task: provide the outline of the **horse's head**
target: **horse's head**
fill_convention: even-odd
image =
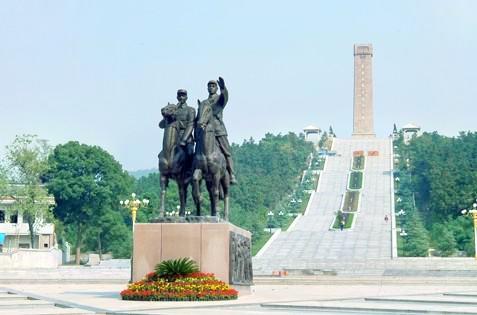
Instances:
[[[201,129],[205,129],[205,128],[210,121],[212,117],[212,108],[209,103],[209,102],[206,101],[202,102],[198,101],[199,107],[198,106],[198,111],[197,126],[203,128]]]
[[[168,103],[168,105],[161,109],[161,113],[167,123],[171,123],[171,122],[175,121],[176,117],[177,106],[173,104]]]
[[[161,113],[163,117],[166,122],[166,125],[164,129],[163,141],[163,145],[162,150],[160,154],[160,160],[167,165],[171,162],[174,152],[173,152],[178,142],[178,138],[179,134],[175,124],[177,107],[176,105],[168,103],[168,105],[161,109]]]

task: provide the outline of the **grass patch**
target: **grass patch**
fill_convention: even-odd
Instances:
[[[356,156],[354,157],[353,158],[353,163],[352,168],[355,170],[362,170],[364,169],[365,157],[363,156]]]
[[[263,247],[273,234],[268,233],[264,233],[253,243],[252,244],[252,257],[256,255],[262,247]]]
[[[363,176],[363,172],[351,172],[349,179],[349,188],[352,189],[360,189],[362,188]]]
[[[344,229],[348,229],[351,228],[354,216],[354,214],[352,213],[348,213],[338,212],[338,213],[335,218],[333,226],[334,229],[340,229],[340,223],[344,218]]]
[[[281,225],[281,229],[282,231],[286,231],[293,222],[295,220],[296,216],[286,216],[286,217]]]
[[[299,213],[303,214],[305,211],[308,204],[309,200],[311,196],[311,194],[305,193],[303,197],[301,198],[302,200],[301,204],[300,202],[300,207],[298,213]]]
[[[359,196],[359,191],[347,191],[345,194],[345,198],[342,211],[352,212],[356,212],[358,210]]]

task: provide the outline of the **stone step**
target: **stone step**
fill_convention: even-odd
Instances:
[[[0,309],[6,309],[27,308],[51,306],[55,304],[54,303],[42,300],[24,299],[17,300],[11,299],[13,300],[0,300]]]
[[[6,310],[4,309],[0,309],[0,315],[87,315],[96,314],[96,313],[75,308],[66,308],[54,306],[49,307],[33,308],[26,308],[10,309]]]
[[[296,311],[312,311],[314,310],[336,312],[359,312],[369,314],[381,314],[384,312],[394,314],[401,314],[405,313],[412,314],[418,314],[422,313],[433,314],[477,314],[477,306],[470,305],[450,304],[441,304],[437,305],[433,303],[428,304],[407,302],[403,303],[396,301],[393,302],[389,301],[385,303],[380,302],[368,301],[361,299],[355,299],[351,300],[319,301],[289,302],[291,303],[268,303],[262,304],[262,307],[270,309]]]
[[[447,296],[464,297],[477,298],[477,292],[475,293],[464,292],[462,293],[445,293],[442,295]]]
[[[0,301],[11,300],[27,299],[28,297],[21,295],[19,295],[7,292],[0,292]]]
[[[387,298],[385,297],[381,297],[365,298],[365,301],[379,302],[388,303],[410,303],[433,304],[449,304],[468,305],[472,305],[477,306],[477,296],[473,297],[460,297],[441,295],[428,295],[430,296],[422,295],[417,296],[395,296]]]
[[[346,284],[353,285],[373,285],[377,284],[382,285],[390,285],[394,284],[405,285],[446,285],[473,286],[477,286],[477,278],[462,277],[458,278],[444,277],[399,277],[377,276],[337,276],[324,275],[320,276],[280,276],[262,276],[254,277],[254,285],[325,285],[331,284],[334,285],[342,285]]]

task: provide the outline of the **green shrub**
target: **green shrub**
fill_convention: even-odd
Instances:
[[[363,156],[355,156],[357,157],[353,157],[353,164],[352,168],[356,170],[363,170],[364,168],[364,161],[365,157]]]
[[[160,277],[165,279],[172,280],[178,276],[183,276],[200,271],[195,261],[189,258],[178,258],[180,259],[169,260],[165,260],[160,263],[156,265],[155,270],[156,274]]]
[[[340,223],[344,216],[344,222],[345,220],[344,227],[342,228],[346,229],[351,228],[353,222],[354,214],[352,213],[344,213],[340,211],[336,214],[335,220],[333,225],[333,229],[340,229]]]
[[[349,188],[352,189],[361,189],[362,187],[363,177],[363,173],[361,172],[351,172],[349,180]]]

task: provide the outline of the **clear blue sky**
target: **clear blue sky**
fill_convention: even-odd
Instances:
[[[0,3],[0,105],[2,116],[0,127],[0,147],[10,144],[16,134],[32,133],[49,140],[52,145],[72,140],[104,147],[129,170],[155,167],[163,135],[158,127],[161,107],[174,100],[177,88],[186,88],[189,92],[189,104],[195,106],[197,98],[207,98],[206,81],[222,75],[230,91],[230,100],[224,114],[231,141],[238,143],[251,137],[259,139],[267,132],[278,133],[299,132],[310,123],[327,129],[331,124],[339,137],[349,137],[352,131],[353,71],[353,43],[373,43],[375,128],[379,137],[390,134],[394,121],[400,126],[412,121],[425,129],[455,136],[460,130],[475,130],[477,87],[477,1],[216,1],[4,1]]]

